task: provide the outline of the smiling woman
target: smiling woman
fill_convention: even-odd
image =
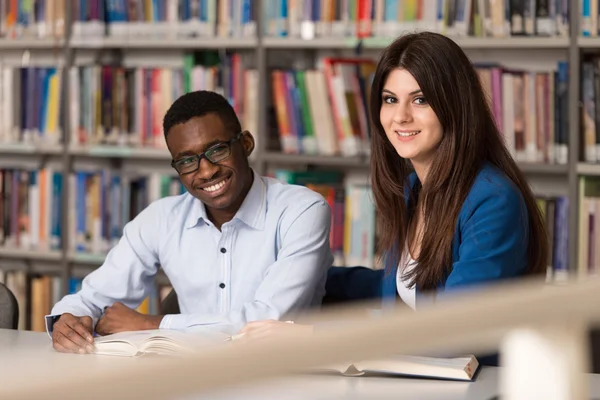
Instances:
[[[380,249],[386,269],[394,277],[383,282],[388,294],[398,293],[403,300],[414,298],[416,291],[433,292],[532,273],[543,275],[548,254],[545,228],[533,194],[524,176],[510,155],[496,126],[477,73],[467,56],[455,42],[440,34],[424,32],[400,37],[384,51],[379,61],[371,92],[370,110],[373,127],[371,170],[374,196],[381,228]]]
[[[383,269],[335,267],[328,272],[327,296],[338,301],[383,297],[385,302],[402,302],[416,310],[453,292],[532,274],[543,280],[548,254],[548,244],[542,217],[524,176],[510,155],[495,124],[475,68],[461,48],[452,40],[438,33],[422,32],[398,37],[380,56],[372,85],[369,111],[371,122],[371,179],[378,222],[379,252]],[[298,323],[290,327],[277,322],[248,324],[243,331],[248,338],[268,331],[302,329]]]

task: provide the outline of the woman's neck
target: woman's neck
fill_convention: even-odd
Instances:
[[[430,166],[430,163],[421,163],[412,161],[412,164],[418,178],[422,186],[425,186],[425,184],[429,170]]]

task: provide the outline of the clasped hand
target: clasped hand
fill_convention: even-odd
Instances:
[[[143,314],[129,308],[120,302],[116,302],[112,306],[106,307],[102,316],[96,326],[96,332],[100,335],[106,335],[126,331],[133,331],[153,329],[158,329],[163,316],[154,316]]]

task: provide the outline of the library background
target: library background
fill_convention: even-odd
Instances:
[[[587,0],[157,0],[0,0],[0,278],[16,295],[20,310],[19,328],[44,331],[44,316],[63,295],[77,291],[84,276],[102,264],[106,253],[119,239],[123,226],[153,200],[184,191],[171,165],[162,130],[162,116],[173,101],[185,92],[202,89],[215,90],[226,96],[258,144],[250,162],[258,173],[307,186],[323,194],[333,208],[331,242],[336,264],[374,266],[375,221],[368,176],[369,154],[366,103],[376,60],[382,49],[404,31],[431,30],[449,35],[461,45],[477,67],[498,125],[511,152],[527,176],[546,218],[551,244],[548,280],[581,279],[600,270],[600,216],[600,148],[600,47],[598,2]],[[165,276],[159,273],[155,289],[139,308],[140,312],[155,313],[170,287]]]

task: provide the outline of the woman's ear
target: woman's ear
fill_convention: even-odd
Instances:
[[[245,152],[245,154],[248,158],[251,155],[254,149],[255,145],[255,141],[253,136],[252,135],[249,131],[245,131],[241,138],[243,147]]]

